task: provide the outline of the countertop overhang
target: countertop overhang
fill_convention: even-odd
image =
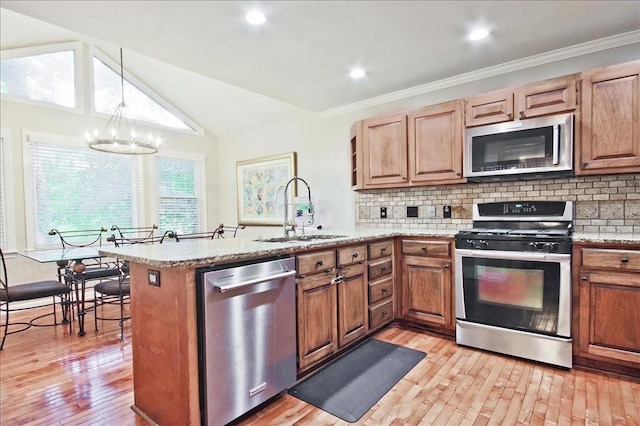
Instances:
[[[342,236],[337,238],[327,239],[314,239],[305,241],[293,240],[285,242],[261,242],[254,238],[239,237],[226,239],[202,239],[177,242],[169,241],[162,244],[134,244],[126,246],[98,249],[101,255],[157,267],[188,267],[198,265],[208,265],[283,255],[290,255],[303,251],[396,237],[454,237],[458,230],[446,229],[368,229],[347,231],[331,230],[323,233]],[[640,244],[640,234],[617,234],[575,233],[572,238],[574,243]]]

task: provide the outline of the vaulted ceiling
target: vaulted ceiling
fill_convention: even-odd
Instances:
[[[236,132],[248,124],[267,123],[287,114],[305,110],[329,114],[381,97],[445,79],[582,45],[586,53],[590,41],[598,40],[598,49],[640,42],[640,1],[227,1],[2,1],[1,5],[1,49],[80,39],[92,43],[116,59],[118,46],[125,48],[125,64],[130,71],[214,134],[221,136]],[[465,38],[467,31],[479,24],[488,27],[492,34],[486,39],[473,44]],[[266,16],[266,23],[258,27],[247,25],[244,15],[252,8],[260,8]],[[347,74],[356,65],[368,71],[364,78],[353,81]]]

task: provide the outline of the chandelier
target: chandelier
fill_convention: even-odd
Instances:
[[[121,101],[111,116],[107,125],[104,130],[100,133],[97,129],[92,132],[85,132],[85,137],[90,148],[101,151],[106,152],[122,154],[151,154],[156,153],[161,142],[160,137],[154,137],[150,132],[148,136],[143,136],[139,135],[135,128],[134,122],[129,118],[127,113],[128,109],[124,97],[124,81],[122,47],[120,50],[120,67],[121,89]]]

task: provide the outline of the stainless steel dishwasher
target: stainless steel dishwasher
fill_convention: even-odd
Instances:
[[[295,258],[287,258],[239,264],[223,265],[197,269],[196,273],[199,349],[200,403],[202,423],[212,426],[225,424],[235,419],[293,385],[296,379]]]

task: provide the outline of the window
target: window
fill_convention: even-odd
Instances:
[[[125,70],[124,89],[124,96],[131,119],[181,130],[201,132],[201,129],[196,124],[170,105],[141,82],[130,75]],[[103,55],[96,52],[92,59],[93,73],[93,91],[94,107],[96,112],[111,115],[121,101],[122,95],[122,88],[120,72],[120,66]]]
[[[0,62],[0,93],[5,97],[55,105],[72,109],[77,107],[79,80],[77,75],[80,68],[80,43],[66,43],[64,44],[6,50],[2,51],[2,58]]]
[[[70,138],[47,135],[29,134],[25,151],[25,190],[27,222],[27,243],[29,248],[43,248],[60,245],[58,236],[51,237],[47,234],[51,229],[66,230],[89,230],[116,225],[120,227],[130,227],[137,226],[139,216],[143,216],[140,199],[139,170],[139,160],[135,157],[94,151],[75,141],[71,144]]]
[[[156,186],[157,190],[157,223],[162,233],[169,230],[182,234],[206,231],[206,195],[204,177],[204,159],[179,158],[156,156],[155,161]]]

